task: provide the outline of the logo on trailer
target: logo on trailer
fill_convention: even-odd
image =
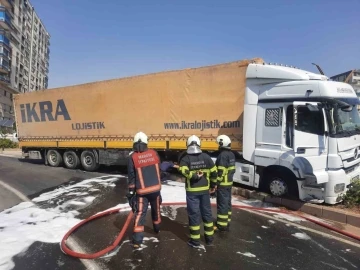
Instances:
[[[42,101],[38,103],[37,102],[33,103],[20,104],[21,115],[21,119],[22,123],[39,122],[53,121],[57,121],[60,119],[67,120],[71,120],[68,110],[63,99],[57,100],[55,107],[51,101]]]

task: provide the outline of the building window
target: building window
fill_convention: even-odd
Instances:
[[[2,42],[9,46],[10,46],[10,41],[4,34],[0,34],[0,42]]]
[[[3,58],[1,58],[1,65],[7,69],[9,69],[9,61]]]

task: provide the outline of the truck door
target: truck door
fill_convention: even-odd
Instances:
[[[316,183],[319,184],[328,182],[328,175],[326,171],[327,165],[327,158],[328,150],[326,117],[323,108],[319,107],[317,102],[293,102],[293,112],[294,126],[293,130],[294,134],[293,139],[293,147],[295,154],[295,158],[294,162],[297,164],[301,164],[302,168],[305,172],[306,176],[310,177],[316,176]]]

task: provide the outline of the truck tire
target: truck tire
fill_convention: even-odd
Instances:
[[[79,167],[80,163],[80,159],[76,153],[77,152],[71,151],[65,151],[63,155],[63,157],[64,163],[66,168],[71,169],[77,169]]]
[[[96,157],[93,151],[89,150],[84,150],[81,155],[80,160],[81,158],[81,164],[85,171],[94,171],[98,169],[100,165],[100,164],[97,163],[96,158]]]
[[[267,177],[267,188],[270,193],[274,196],[281,197],[289,196],[293,197],[297,197],[298,195],[296,179],[294,176],[286,173],[282,173],[270,172]]]
[[[46,158],[48,163],[51,167],[58,167],[62,165],[63,161],[62,155],[56,150],[50,149],[52,150],[48,150]]]

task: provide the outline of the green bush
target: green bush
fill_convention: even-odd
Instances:
[[[18,143],[12,141],[8,139],[2,138],[0,138],[0,149],[12,148],[16,148],[18,147]]]
[[[349,207],[360,206],[360,180],[356,180],[358,181],[354,181],[349,189],[346,194],[342,197],[343,199],[343,205],[344,203],[345,207]]]

